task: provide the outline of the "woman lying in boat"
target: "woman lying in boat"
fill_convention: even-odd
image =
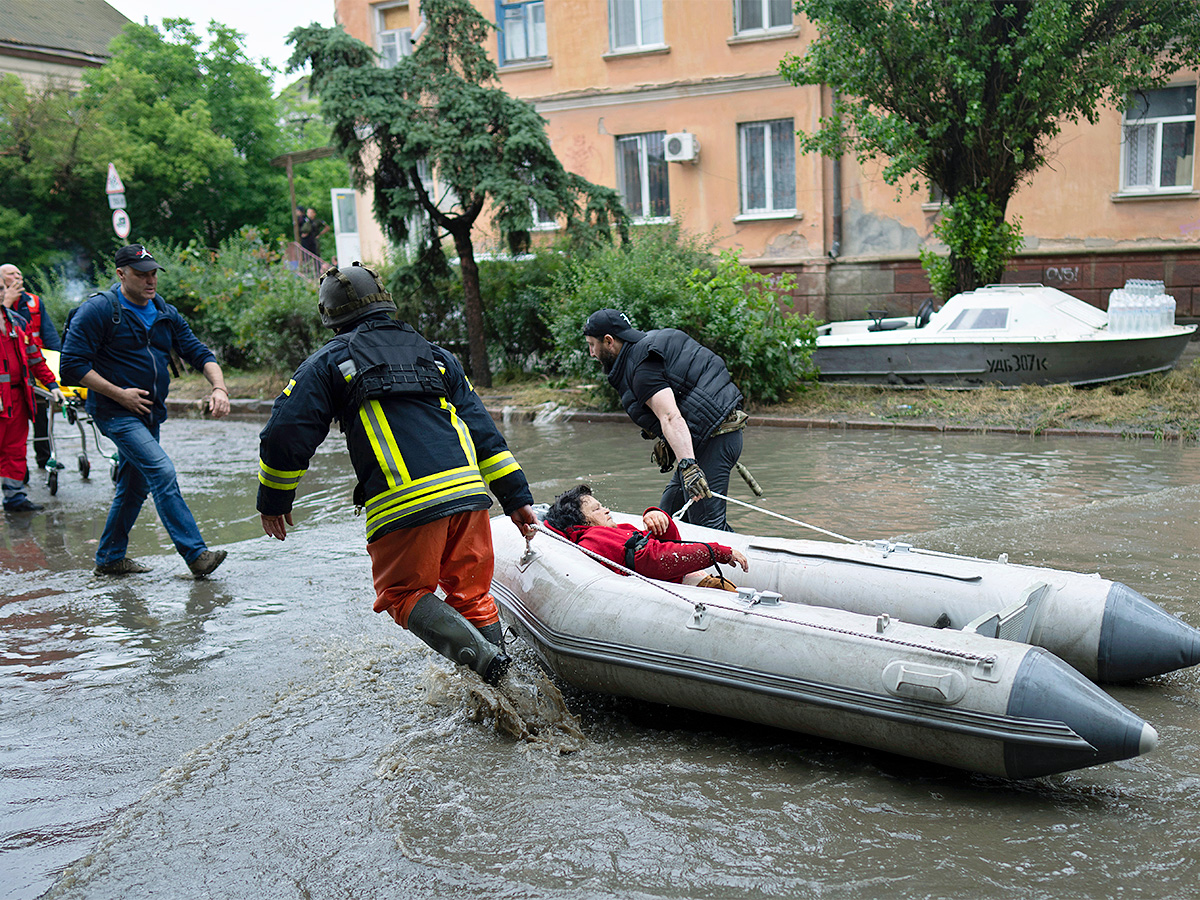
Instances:
[[[739,551],[717,543],[687,542],[682,540],[675,523],[667,513],[653,506],[643,514],[644,531],[630,524],[618,524],[612,518],[609,510],[596,499],[588,485],[579,485],[559,495],[544,518],[547,525],[582,547],[647,577],[678,583],[687,575],[717,564],[735,564],[747,572],[748,560]],[[701,586],[734,588],[718,574],[710,583],[700,582]]]

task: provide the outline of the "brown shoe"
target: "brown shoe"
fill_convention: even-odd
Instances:
[[[152,571],[149,567],[140,564],[126,557],[95,567],[94,575],[115,576],[122,576],[130,574],[145,573]]]
[[[203,578],[215,571],[227,557],[227,551],[223,550],[214,551],[205,550],[195,559],[189,563],[190,570],[197,579]]]

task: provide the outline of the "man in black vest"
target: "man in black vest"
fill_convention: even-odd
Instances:
[[[673,516],[689,497],[698,498],[683,518],[690,523],[731,531],[726,520],[726,502],[711,493],[728,494],[729,477],[741,454],[746,416],[739,410],[744,399],[721,358],[676,328],[643,332],[633,328],[627,316],[615,309],[600,309],[588,317],[583,330],[590,352],[601,364],[630,418],[643,429],[644,436],[658,439],[652,459],[666,472],[678,458],[675,474],[663,492],[660,506]]]

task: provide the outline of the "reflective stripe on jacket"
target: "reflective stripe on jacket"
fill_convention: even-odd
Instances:
[[[3,315],[0,319],[2,330],[0,334],[0,416],[9,417],[16,406],[16,399],[23,394],[26,404],[26,414],[33,418],[35,401],[33,389],[35,378],[48,388],[53,389],[59,386],[54,374],[45,361],[40,349],[26,329],[24,318],[10,309],[3,307]]]

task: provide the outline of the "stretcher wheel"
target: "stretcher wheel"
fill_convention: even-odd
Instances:
[[[51,495],[56,495],[58,487],[58,469],[53,469],[48,473],[47,480],[47,485]]]
[[[83,479],[88,479],[90,472],[90,460],[86,455],[81,453],[78,457],[78,469]]]
[[[77,420],[76,409],[72,406],[68,405],[64,410],[65,416],[70,425],[75,425]]]
[[[113,483],[115,484],[117,480],[118,472],[118,463],[114,460],[110,462],[110,477]]]

